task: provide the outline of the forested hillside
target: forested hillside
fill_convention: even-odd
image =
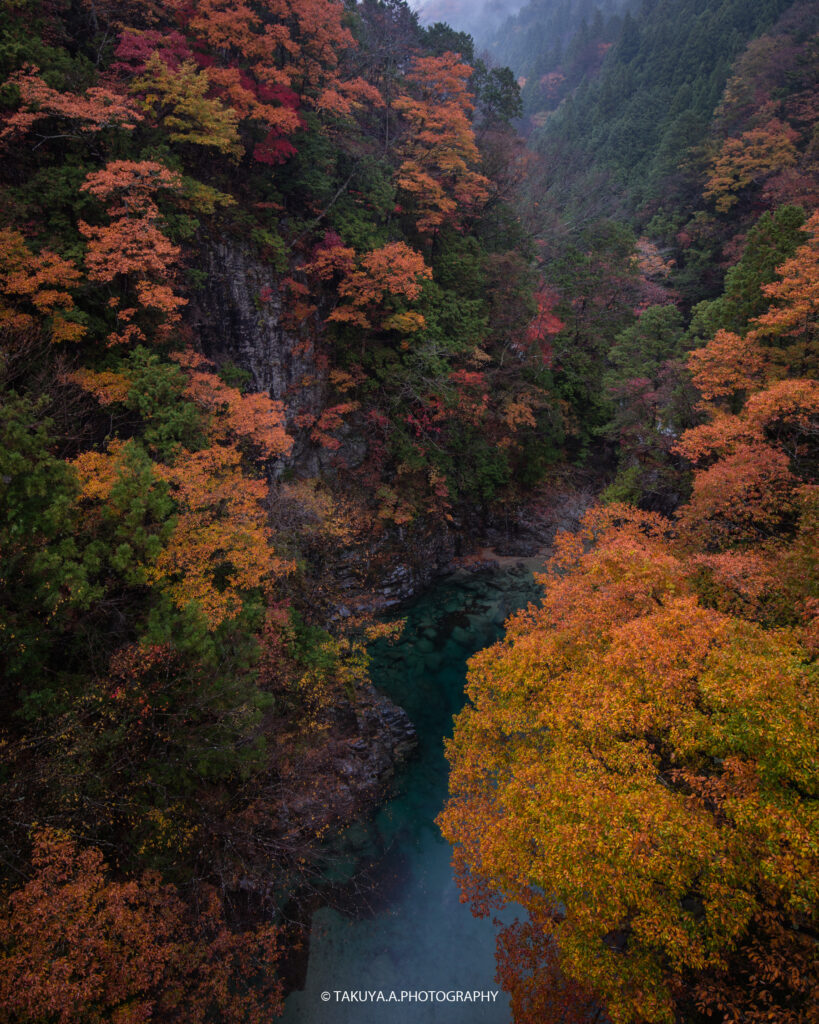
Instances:
[[[635,5],[628,0],[530,0],[518,13],[499,26],[486,40],[486,46],[494,59],[513,68],[521,83],[527,127],[542,125],[550,113],[576,88],[592,79],[599,71],[607,53],[622,30],[624,13]]]
[[[819,15],[810,0],[669,0],[581,5],[531,0],[493,39],[498,66],[443,22],[423,27],[405,0],[14,0],[0,14],[0,1020],[19,1023],[268,1021],[280,1013],[285,989],[276,969],[295,945],[300,908],[317,906],[343,829],[375,809],[415,742],[413,724],[369,683],[367,645],[401,630],[377,618],[500,522],[519,533],[562,482],[582,472],[600,492],[579,533],[558,538],[540,606],[509,620],[507,639],[474,658],[467,706],[449,746],[452,797],[440,820],[475,911],[511,900],[530,915],[499,935],[499,975],[521,1022],[799,1024],[819,1019],[819,825],[817,799],[819,355]]]
[[[413,734],[405,715],[371,691],[364,644],[387,629],[367,619],[368,593],[343,588],[387,538],[397,544],[537,479],[558,454],[562,431],[524,236],[509,205],[520,146],[508,125],[519,104],[512,77],[474,62],[468,42],[442,26],[423,31],[404,2],[298,0],[119,3],[28,0],[3,6],[1,21],[0,429],[2,852],[5,894],[0,924],[2,1017],[11,1020],[268,1020],[279,1004],[274,920],[288,902],[319,883],[325,838],[378,799]]]
[[[596,31],[602,34],[601,47],[609,48],[598,75],[587,76],[540,130],[536,145],[551,161],[559,152],[561,165],[592,164],[609,178],[606,199],[616,207],[624,199],[628,210],[662,203],[670,188],[679,188],[678,175],[685,153],[702,142],[724,90],[732,63],[741,53],[749,40],[766,31],[791,4],[786,0],[757,3],[692,0],[666,0],[627,10],[615,34],[598,18]],[[575,202],[583,187],[579,181],[574,194],[563,193],[569,203]]]
[[[819,448],[819,168],[817,146],[817,12],[814,4],[681,3],[649,3],[625,22],[601,68],[568,96],[535,137],[544,164],[530,179],[531,221],[538,225],[544,278],[556,289],[555,311],[566,327],[553,339],[558,386],[586,389],[585,424],[591,436],[615,438],[620,471],[578,533],[562,535],[543,577],[543,603],[509,620],[506,639],[471,662],[468,704],[449,746],[451,799],[439,822],[454,848],[463,891],[479,914],[508,900],[524,906],[529,915],[499,933],[499,968],[518,1022],[609,1020],[616,1024],[810,1022],[819,1019],[818,631],[819,627]],[[618,305],[630,235],[654,292],[631,323]],[[577,360],[578,341],[589,355],[569,380],[567,359]]]

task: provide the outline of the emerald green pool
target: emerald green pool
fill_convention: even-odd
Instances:
[[[538,590],[528,569],[522,569],[454,578],[437,586],[406,609],[407,623],[402,641],[392,647],[382,644],[375,647],[371,675],[376,686],[407,710],[418,732],[419,751],[395,779],[395,793],[368,826],[355,825],[345,838],[346,850],[339,860],[340,879],[347,870],[346,899],[313,915],[306,987],[288,997],[283,1021],[288,1024],[509,1024],[511,1017],[507,995],[495,984],[494,929],[490,919],[476,919],[460,900],[450,866],[451,851],[434,822],[447,796],[447,769],[442,740],[452,732],[452,718],[463,706],[467,658],[499,638],[507,615],[537,599]],[[482,1001],[446,1002],[440,993],[489,993]],[[425,1002],[401,1000],[401,992],[428,992]]]

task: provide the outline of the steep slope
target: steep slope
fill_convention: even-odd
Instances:
[[[366,644],[389,629],[372,621],[371,607],[401,599],[453,554],[453,521],[538,477],[559,451],[561,423],[550,389],[523,233],[509,205],[504,154],[520,151],[507,122],[518,101],[513,80],[452,51],[461,39],[449,29],[423,30],[405,3],[276,0],[134,3],[25,1],[0,11],[0,148],[0,478],[0,678],[4,892],[0,914],[0,996],[17,1020],[47,1019],[56,1001],[66,1019],[261,1020],[276,1012],[280,991],[273,973],[248,986],[285,938],[265,923],[320,887],[331,835],[382,797],[396,763],[412,749],[413,729],[403,713],[371,691]],[[123,982],[122,951],[130,946],[139,962]]]
[[[512,995],[515,1024],[604,1020],[619,1024],[798,1024],[816,1021],[819,1004],[819,823],[817,819],[819,684],[819,165],[816,141],[819,17],[815,4],[791,3],[774,22],[773,7],[706,3],[645,5],[641,24],[628,20],[601,73],[548,121],[537,141],[567,148],[550,190],[539,192],[542,272],[558,291],[553,309],[565,325],[554,337],[557,387],[582,396],[586,428],[614,440],[621,471],[577,533],[563,535],[542,578],[543,604],[509,620],[505,640],[472,659],[469,681],[470,704],[458,719],[449,751],[451,799],[439,821],[454,847],[464,893],[479,915],[508,903],[525,906],[528,915],[498,933],[499,974]],[[654,291],[630,319],[620,304],[634,235],[642,227],[637,259]],[[615,223],[579,194],[593,175],[598,194],[620,214]],[[691,130],[672,159],[661,147],[674,136],[674,118],[688,118]],[[705,28],[719,24],[737,32],[706,38]],[[734,45],[737,56],[728,72],[719,62]]]
[[[605,174],[604,196],[613,208],[633,211],[662,199],[670,187],[679,188],[678,168],[687,151],[703,142],[728,78],[730,66],[751,39],[768,29],[790,5],[790,0],[772,0],[750,4],[742,0],[658,0],[626,12],[598,74],[588,76],[535,134],[534,145],[553,169],[549,179],[556,200],[580,213],[588,207],[583,198],[596,171]],[[579,174],[565,173],[571,167],[585,169]]]

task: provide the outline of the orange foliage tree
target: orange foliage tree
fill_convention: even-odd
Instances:
[[[34,126],[50,120],[67,123],[67,127],[53,128],[40,139],[76,137],[114,127],[132,130],[143,118],[132,101],[106,88],[90,87],[83,95],[58,91],[52,88],[40,77],[38,68],[28,65],[10,77],[5,84],[15,86],[20,96],[20,105],[17,111],[7,117],[0,135],[0,143],[8,144],[31,132]]]
[[[699,470],[695,475],[692,498],[680,513],[679,522],[689,541],[706,550],[718,550],[738,546],[755,545],[776,536],[789,528],[796,519],[798,478],[791,472],[788,456],[766,444],[740,443],[729,453],[724,455],[712,466]]]
[[[166,480],[179,510],[177,524],[167,545],[159,555],[149,577],[168,592],[179,607],[195,602],[212,628],[237,615],[243,606],[243,595],[248,591],[267,588],[273,579],[290,571],[293,564],[274,557],[272,549],[272,538],[262,503],[269,491],[266,481],[250,479],[242,470],[240,452],[233,446],[215,446],[200,452],[186,453],[171,467],[158,467],[157,474]]]
[[[113,295],[109,304],[116,316],[116,328],[108,337],[108,345],[146,341],[145,325],[141,326],[134,319],[138,313],[155,321],[156,338],[165,338],[180,318],[179,310],[188,301],[174,293],[172,285],[173,271],[180,257],[180,248],[172,243],[162,231],[160,213],[154,198],[162,190],[177,192],[182,188],[181,177],[155,161],[110,161],[103,170],[88,174],[81,188],[105,203],[110,223],[94,227],[81,220],[79,224],[80,230],[89,243],[85,258],[89,280],[102,284],[123,283],[134,305],[122,306],[120,296]]]
[[[269,490],[266,481],[250,477],[243,467],[241,451],[234,445],[214,445],[198,452],[180,452],[173,465],[151,464],[152,478],[165,483],[177,509],[161,544],[153,542],[147,547],[139,578],[167,593],[180,609],[193,604],[202,612],[210,630],[238,615],[249,592],[267,589],[274,579],[292,570],[292,564],[273,555],[272,537],[263,503]],[[104,452],[86,452],[72,463],[81,487],[80,496],[89,524],[108,520],[113,515],[123,519],[128,511],[111,507],[114,490],[129,472],[128,460],[133,444],[112,441]]]
[[[94,1024],[105,1021],[202,1024],[213,1019],[261,1024],[282,1011],[281,990],[271,979],[271,968],[278,957],[276,929],[268,925],[240,935],[227,928],[216,893],[204,888],[195,917],[169,885],[163,885],[157,875],[149,873],[130,881],[112,881],[98,848],[82,849],[67,835],[46,828],[34,836],[33,877],[0,905],[0,997],[8,1020],[35,1020],[60,1024]]]
[[[414,333],[424,328],[424,316],[403,304],[394,304],[397,298],[413,302],[420,297],[424,280],[432,280],[432,271],[426,264],[422,255],[403,242],[391,242],[358,258],[353,249],[339,245],[326,246],[319,249],[310,263],[305,266],[306,271],[326,280],[340,273],[341,277],[337,290],[341,301],[329,315],[328,321],[348,324],[364,329],[394,330],[406,334]]]
[[[759,386],[762,376],[764,356],[754,338],[743,338],[729,331],[720,330],[705,346],[690,353],[687,361],[695,385],[706,403],[726,402],[729,406],[742,399],[745,394]]]
[[[281,402],[272,400],[267,394],[257,393],[242,394],[239,390],[226,384],[211,370],[207,360],[189,347],[181,352],[174,353],[171,358],[186,370],[189,382],[186,393],[200,409],[212,414],[207,427],[209,435],[213,441],[246,441],[261,458],[277,458],[288,454],[292,447],[292,439],[286,432],[284,425],[284,408]]]
[[[805,934],[819,925],[819,832],[810,797],[817,791],[819,679],[793,634],[773,631],[706,607],[696,597],[691,566],[672,552],[660,518],[615,508],[588,516],[582,534],[562,537],[544,585],[543,605],[510,619],[506,640],[471,660],[468,690],[472,703],[459,717],[447,752],[452,765],[450,802],[439,819],[463,876],[528,909],[542,941],[553,938],[561,970],[606,1008],[614,1023],[672,1021],[683,1005],[712,1013],[730,1004],[740,1009],[724,1021],[807,1021],[819,990],[819,965]],[[514,934],[507,936],[506,959],[513,958],[515,976],[525,975],[532,937],[516,949]],[[769,988],[734,981],[751,975],[770,978]],[[543,1022],[538,1006],[519,1020]],[[796,968],[790,977],[784,967],[789,957]]]
[[[74,300],[70,292],[81,283],[81,274],[73,263],[46,249],[33,254],[20,232],[4,228],[0,233],[0,330],[16,334],[44,325],[52,342],[79,340],[86,333],[83,325],[67,316],[74,308]]]
[[[796,164],[798,156],[795,144],[798,138],[797,132],[788,125],[773,117],[765,126],[750,129],[737,138],[728,138],[724,142],[719,153],[712,162],[704,194],[715,201],[716,209],[721,212],[728,212],[738,201],[737,194],[756,181],[761,180],[776,171]]]
[[[400,193],[406,197],[415,216],[417,229],[423,234],[433,233],[446,223],[459,225],[465,217],[478,211],[489,197],[488,181],[477,169],[480,158],[470,119],[474,106],[472,97],[466,86],[473,70],[456,54],[447,53],[439,57],[417,57],[406,77],[407,92],[394,101],[394,108],[404,116],[408,130],[399,152],[401,160],[395,179]]]
[[[803,228],[808,236],[806,243],[798,249],[793,257],[777,268],[778,280],[763,286],[763,293],[772,301],[769,310],[755,320],[750,337],[767,347],[772,368],[776,376],[816,377],[819,373],[819,211],[815,211]]]
[[[693,351],[687,359],[693,380],[703,399],[699,407],[706,415],[706,422],[683,433],[675,449],[695,465],[692,501],[682,509],[679,521],[684,535],[697,549],[718,550],[767,542],[790,531],[799,518],[800,486],[816,475],[819,428],[819,386],[810,378],[817,363],[816,328],[819,303],[818,214],[808,221],[808,241],[776,271],[780,280],[761,286],[766,296],[773,300],[768,312],[754,319],[745,337],[721,329],[703,348]]]
[[[269,491],[266,480],[249,475],[240,445],[257,460],[280,457],[289,453],[293,441],[285,431],[283,406],[262,394],[245,395],[222,382],[202,357],[190,349],[174,354],[174,359],[188,372],[185,393],[207,417],[203,425],[209,446],[194,452],[177,446],[169,464],[151,463],[153,477],[166,483],[177,508],[171,531],[161,549],[153,549],[144,579],[169,595],[179,608],[195,603],[212,629],[241,612],[246,593],[268,589],[273,580],[292,570],[292,564],[275,556],[264,503]],[[80,481],[82,499],[103,511],[121,474],[129,444],[114,440],[104,452],[86,452],[73,462]],[[105,405],[127,402],[133,385],[126,373],[77,371],[71,378]]]
[[[334,115],[348,115],[364,100],[379,102],[378,93],[359,78],[346,78],[342,65],[343,53],[354,46],[353,36],[343,24],[344,6],[339,0],[204,0],[193,8],[176,0],[167,0],[169,7],[176,7],[187,30],[204,43],[212,55],[206,76],[241,116],[260,122],[272,135],[267,138],[292,135],[303,123],[295,108],[300,101],[319,111]]]

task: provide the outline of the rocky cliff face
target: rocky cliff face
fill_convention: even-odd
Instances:
[[[299,425],[299,416],[318,417],[327,404],[329,393],[327,365],[318,357],[314,344],[283,324],[283,300],[276,270],[239,239],[208,239],[200,249],[199,266],[207,275],[206,285],[191,297],[186,317],[204,353],[218,364],[229,360],[250,373],[253,390],[265,391],[284,404],[289,434],[295,439],[290,457],[270,467],[275,478],[287,467],[304,477],[333,476],[341,465],[354,469],[366,456],[366,445],[351,423],[339,432],[342,448],[330,453],[312,443],[308,428]],[[423,525],[408,531],[398,529],[365,546],[351,549],[339,570],[352,607],[380,612],[399,603],[425,588],[458,552],[456,534],[451,530],[428,531]]]
[[[257,806],[248,818],[249,828],[239,835],[231,833],[222,850],[217,873],[223,880],[238,918],[248,924],[273,917],[295,927],[293,943],[304,944],[308,935],[311,910],[334,898],[338,887],[356,876],[372,853],[367,823],[390,793],[396,770],[415,754],[419,740],[407,713],[368,684],[358,689],[353,699],[340,699],[328,710],[319,726],[316,743],[280,753],[276,734],[271,735],[271,773],[267,783],[262,782]],[[306,958],[297,954],[284,973],[299,975],[306,967]]]
[[[295,786],[287,808],[287,818],[279,823],[284,832],[293,827],[302,830],[308,835],[320,834],[324,828],[343,828],[352,821],[374,810],[387,795],[396,769],[414,753],[418,743],[415,729],[406,712],[369,685],[357,695],[355,702],[340,701],[328,716],[326,737],[321,754],[311,760],[312,775],[301,780],[302,784]],[[319,790],[315,785],[316,777],[321,777],[324,783]]]
[[[270,467],[273,478],[289,467],[302,477],[336,478],[341,467],[356,468],[366,456],[366,440],[353,419],[338,432],[342,448],[330,453],[311,442],[309,427],[300,426],[300,417],[317,419],[331,399],[327,361],[321,359],[312,341],[284,325],[284,304],[277,271],[240,238],[208,239],[200,246],[199,267],[207,273],[206,285],[191,298],[186,317],[204,352],[217,363],[230,360],[251,374],[252,387],[282,402],[295,448],[289,458]],[[592,498],[588,483],[563,491],[550,482],[547,496],[534,495],[527,508],[506,511],[500,519],[487,521],[485,511],[473,510],[472,521],[465,514],[461,526],[419,524],[378,532],[343,553],[331,572],[343,596],[338,612],[339,618],[360,611],[382,612],[421,592],[456,558],[482,547],[491,547],[500,555],[529,557],[550,541],[557,527],[566,525],[557,509],[585,508]],[[578,517],[569,516],[569,525]]]
[[[192,296],[186,318],[205,354],[219,364],[229,360],[251,373],[252,390],[267,392],[285,405],[289,433],[294,437],[294,449],[286,464],[309,476],[318,469],[318,456],[306,430],[295,424],[298,414],[319,415],[325,404],[327,393],[327,371],[317,359],[314,344],[283,325],[283,301],[276,271],[239,240],[208,240],[200,251],[200,267],[207,275],[205,286]]]
[[[335,567],[335,579],[344,599],[338,610],[340,617],[364,611],[376,614],[381,614],[422,592],[463,552],[457,529],[440,525],[430,528],[421,524],[384,531],[344,551]]]

